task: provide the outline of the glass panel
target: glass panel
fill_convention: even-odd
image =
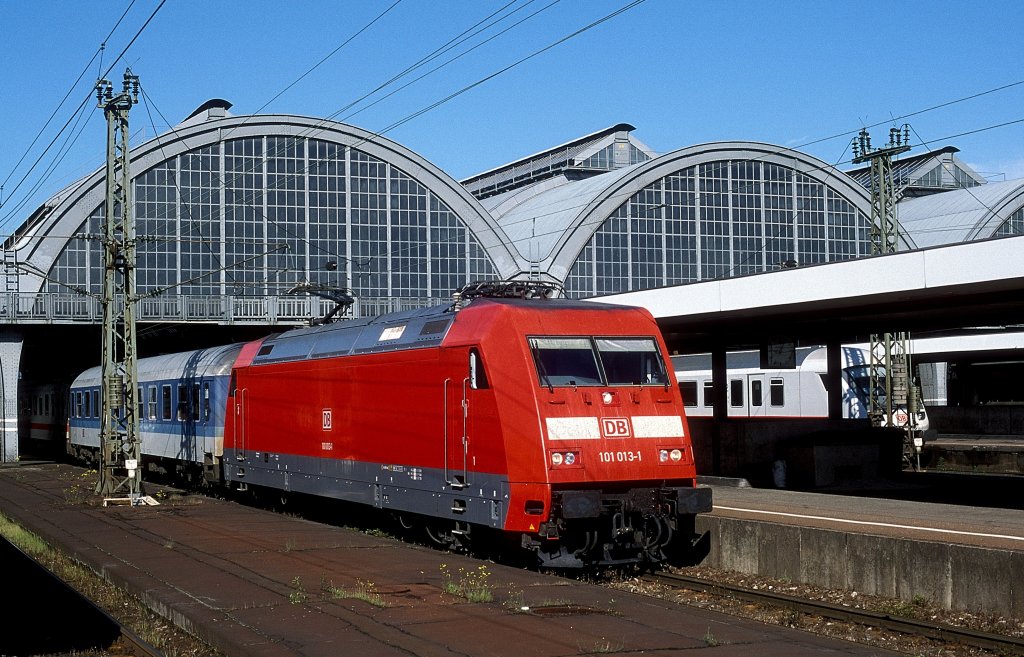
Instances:
[[[713,382],[709,380],[704,382],[703,387],[703,407],[712,407],[714,395],[713,390]]]
[[[171,389],[170,385],[163,385],[161,390],[162,402],[162,420],[170,420],[172,416],[172,406]]]
[[[183,385],[177,385],[177,420],[182,421],[188,419],[187,414],[188,407],[187,394],[187,387]]]
[[[616,338],[618,339],[597,339],[596,344],[599,351],[609,385],[639,385],[650,384],[665,385],[668,381],[663,361],[654,340],[649,338],[637,339]]]
[[[770,380],[770,406],[784,406],[785,401],[784,394],[784,380],[780,378],[774,378]]]
[[[763,382],[760,380],[751,380],[750,402],[752,406],[759,407],[763,405]]]
[[[529,344],[535,360],[541,384],[555,386],[600,385],[602,382],[596,358],[590,340],[586,338],[529,338]]]
[[[684,381],[679,383],[680,390],[683,400],[684,406],[689,407],[697,407],[697,381]]]
[[[743,396],[744,388],[742,380],[736,379],[730,381],[730,405],[733,407],[744,407]]]

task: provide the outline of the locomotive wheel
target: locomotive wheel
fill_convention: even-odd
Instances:
[[[401,513],[394,513],[393,516],[399,533],[404,536],[410,536],[420,524],[415,517],[409,514]]]
[[[432,523],[428,523],[424,525],[426,537],[432,542],[443,547],[451,547],[454,541],[451,532]]]

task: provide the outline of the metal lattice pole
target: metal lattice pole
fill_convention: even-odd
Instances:
[[[904,457],[915,451],[914,438],[915,409],[908,408],[910,393],[910,365],[907,347],[908,335],[904,332],[872,333],[870,340],[870,381],[868,414],[873,426],[903,425],[907,431],[904,447]],[[868,132],[863,129],[853,143],[854,163],[870,162],[871,218],[870,236],[873,256],[898,252],[899,226],[896,216],[896,206],[900,193],[895,186],[892,167],[893,156],[909,151],[909,124],[902,127],[890,129],[889,141],[884,147],[872,149]]]
[[[138,102],[139,78],[126,71],[121,94],[114,95],[110,81],[102,80],[97,84],[98,107],[103,108],[107,125],[106,194],[103,236],[103,261],[104,269],[102,345],[100,460],[97,493],[108,498],[126,495],[134,505],[143,493],[139,466],[141,451],[139,433],[137,389],[137,360],[134,306],[135,302],[135,240],[128,143],[128,116],[130,108]]]

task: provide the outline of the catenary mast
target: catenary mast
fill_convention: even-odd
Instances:
[[[139,465],[141,449],[139,431],[137,388],[137,351],[134,306],[136,300],[135,283],[136,248],[128,146],[128,117],[130,108],[138,102],[139,78],[128,70],[124,75],[122,91],[115,96],[110,81],[100,80],[96,86],[98,106],[103,109],[107,124],[106,189],[103,234],[103,264],[104,268],[102,344],[100,460],[97,493],[108,499],[126,498],[134,505],[142,495]]]
[[[908,336],[906,332],[874,334],[870,335],[870,380],[868,416],[874,426],[903,425],[907,432],[904,442],[904,457],[909,459],[918,446],[914,440],[914,426],[916,419],[916,401],[910,380],[910,362],[907,348]],[[890,128],[888,144],[879,148],[872,148],[870,134],[863,128],[853,142],[853,164],[870,162],[871,216],[871,233],[872,256],[894,253],[898,250],[899,226],[896,216],[896,205],[901,192],[895,188],[892,169],[892,158],[911,149],[909,137],[910,127],[906,124],[900,128]]]

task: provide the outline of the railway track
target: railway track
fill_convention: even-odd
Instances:
[[[923,637],[948,643],[956,643],[1001,654],[1024,655],[1024,640],[1006,636],[931,622],[893,616],[888,614],[812,600],[761,590],[754,590],[692,577],[667,573],[657,573],[643,576],[642,580],[674,588],[708,593],[719,596],[730,597],[752,603],[773,606],[839,621],[875,627],[888,631]]]

